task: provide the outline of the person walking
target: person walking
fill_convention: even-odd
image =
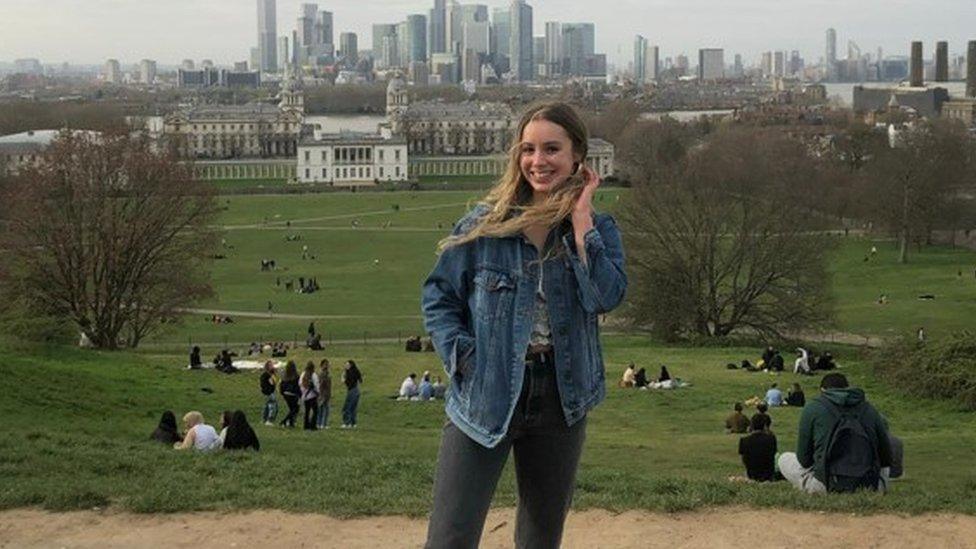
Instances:
[[[357,418],[358,406],[360,395],[360,386],[363,381],[362,375],[355,362],[350,358],[346,363],[343,375],[343,381],[347,388],[347,392],[343,407],[343,423],[341,428],[355,428],[357,424]]]
[[[594,213],[593,196],[600,183],[599,176],[585,165],[588,144],[586,127],[577,112],[565,103],[545,103],[529,108],[518,123],[505,175],[480,203],[457,224],[451,236],[441,242],[439,259],[423,286],[422,304],[425,326],[452,382],[448,386],[446,408],[448,418],[439,449],[426,547],[477,547],[497,482],[510,453],[514,454],[518,494],[515,546],[552,549],[560,545],[585,438],[587,413],[605,398],[604,366],[599,339],[598,318],[620,304],[627,285],[621,236],[611,215]]]
[[[276,391],[279,380],[273,361],[265,361],[264,368],[259,380],[260,389],[265,398],[265,401],[262,412],[262,420],[265,426],[269,426],[273,425],[278,413],[278,406],[277,402]]]
[[[282,420],[281,425],[287,427],[294,427],[296,419],[300,409],[299,404],[299,400],[301,393],[301,389],[299,383],[299,376],[296,363],[290,360],[287,364],[279,386],[279,390],[287,405],[289,410],[285,418]]]

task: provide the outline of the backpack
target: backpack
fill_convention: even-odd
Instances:
[[[824,454],[825,468],[825,483],[828,492],[852,492],[862,489],[877,490],[880,477],[880,460],[876,442],[863,425],[862,417],[867,405],[863,402],[853,408],[841,408],[824,397],[822,401],[835,420],[835,425],[830,434]]]

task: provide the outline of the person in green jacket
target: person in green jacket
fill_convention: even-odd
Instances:
[[[891,464],[891,452],[887,428],[880,414],[866,399],[863,389],[849,387],[846,377],[839,373],[830,373],[822,378],[819,395],[808,402],[804,408],[800,419],[796,453],[789,452],[781,454],[778,463],[780,471],[787,480],[797,488],[808,493],[823,493],[828,491],[828,479],[826,457],[827,447],[840,420],[840,414],[856,414],[861,426],[876,454],[875,464],[878,476],[877,489],[885,492],[888,482],[887,471]],[[863,456],[861,460],[869,459],[873,456]]]

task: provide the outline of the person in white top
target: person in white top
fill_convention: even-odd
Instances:
[[[800,356],[795,360],[794,370],[794,374],[810,374],[811,372],[809,361],[809,352],[803,348],[797,348],[797,351]]]
[[[410,373],[402,382],[399,392],[399,399],[404,400],[408,400],[419,395],[419,390],[416,381],[416,373]]]
[[[309,430],[317,430],[318,406],[319,387],[320,381],[319,377],[315,372],[315,366],[312,361],[308,361],[305,369],[300,378],[299,383],[301,390],[301,399],[305,406],[304,429]]]
[[[174,448],[178,450],[193,449],[199,451],[211,451],[220,448],[220,440],[216,431],[213,427],[204,423],[203,415],[199,412],[195,411],[190,411],[183,418],[187,431],[183,441],[174,444]]]

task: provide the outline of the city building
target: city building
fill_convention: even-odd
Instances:
[[[155,84],[157,69],[156,61],[147,59],[143,59],[140,63],[140,83],[147,85],[151,85]]]
[[[372,52],[374,59],[374,67],[377,69],[382,69],[401,66],[398,44],[398,24],[381,23],[383,24],[372,24]]]
[[[355,132],[325,133],[315,132],[304,132],[298,146],[296,176],[300,183],[329,183],[336,186],[372,184],[383,181],[405,181],[408,177],[408,153],[405,139],[386,135]]]
[[[493,64],[497,72],[501,74],[508,72],[510,67],[510,50],[511,32],[510,11],[506,8],[497,8],[492,11],[491,31],[489,53]]]
[[[122,84],[122,73],[119,61],[115,59],[108,59],[105,64],[103,70],[103,75],[105,83],[118,84]]]
[[[725,67],[724,60],[724,49],[706,48],[699,50],[699,56],[698,77],[699,81],[710,81],[723,79]]]
[[[823,78],[828,81],[832,81],[836,79],[837,75],[836,69],[837,61],[837,39],[836,30],[829,27],[826,31],[826,39],[824,63]]]
[[[276,0],[257,0],[257,27],[259,58],[260,64],[257,68],[261,71],[267,73],[277,72],[277,37]]]
[[[535,72],[533,64],[533,9],[523,0],[513,0],[510,6],[510,20],[511,24],[510,37],[510,67],[515,81],[524,82],[533,80]]]
[[[347,67],[354,67],[359,60],[358,47],[358,41],[356,33],[350,32],[344,32],[340,34],[339,49],[339,54]]]
[[[429,11],[428,34],[428,50],[431,55],[438,53],[444,53],[448,52],[446,38],[446,17],[447,13],[446,6],[446,0],[434,0],[434,7]]]
[[[15,72],[20,74],[39,75],[43,74],[43,67],[39,60],[35,58],[22,58],[20,59],[16,59],[14,63],[14,68]]]
[[[401,35],[400,42],[403,46],[400,51],[401,61],[401,66],[409,66],[413,63],[426,63],[428,59],[427,41],[428,43],[427,32],[428,25],[426,16],[422,14],[409,14],[402,27],[405,32]]]
[[[856,85],[853,89],[853,109],[858,112],[867,113],[887,110],[893,100],[901,107],[913,109],[920,116],[930,118],[939,116],[944,103],[949,100],[948,91],[944,88],[905,87],[885,88],[872,88]]]
[[[635,36],[634,51],[634,71],[635,81],[638,85],[642,85],[657,80],[659,75],[659,47],[649,45],[647,39],[640,35]]]
[[[0,176],[14,175],[29,167],[37,167],[42,160],[44,153],[54,140],[58,138],[63,130],[31,130],[20,133],[0,136]],[[73,130],[73,135],[87,134],[93,138],[98,133],[85,130]]]

